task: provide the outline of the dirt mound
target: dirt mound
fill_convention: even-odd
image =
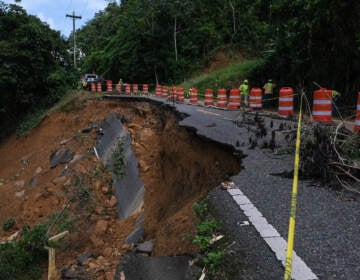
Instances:
[[[146,188],[144,208],[145,220],[145,239],[154,241],[154,255],[175,255],[197,251],[188,235],[195,232],[195,218],[192,211],[192,205],[201,196],[228,176],[239,171],[239,163],[230,152],[212,143],[201,140],[179,126],[173,112],[146,102],[127,102],[88,100],[81,98],[74,103],[73,111],[55,113],[44,119],[41,125],[19,138],[13,136],[0,146],[0,182],[1,224],[13,217],[16,222],[11,232],[0,231],[0,239],[5,239],[26,224],[32,226],[47,219],[52,213],[59,213],[63,208],[76,224],[69,236],[56,251],[57,268],[77,268],[77,258],[90,251],[92,256],[84,265],[86,272],[95,277],[109,277],[103,279],[112,279],[119,258],[128,248],[122,246],[126,236],[131,233],[140,213],[123,220],[116,219],[116,201],[111,181],[111,174],[96,157],[93,152],[97,133],[96,128],[91,129],[92,124],[99,124],[112,111],[124,116],[125,125],[132,137],[132,148],[138,159],[140,176]],[[55,151],[70,149],[74,157],[68,162],[59,164],[51,168],[50,157]]]

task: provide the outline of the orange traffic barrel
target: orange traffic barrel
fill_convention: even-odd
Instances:
[[[125,90],[126,94],[130,95],[131,93],[131,84],[126,84]]]
[[[205,92],[205,100],[204,104],[205,106],[209,106],[213,105],[213,90],[211,89],[206,89]]]
[[[162,91],[162,89],[161,85],[156,85],[156,92],[155,96],[160,97],[161,97]]]
[[[170,100],[175,101],[176,99],[177,92],[177,88],[173,86],[174,87],[170,87]]]
[[[102,92],[102,86],[100,82],[98,82],[97,85],[97,92]]]
[[[314,92],[313,105],[313,120],[316,121],[327,122],[331,122],[332,120],[332,94],[331,90],[330,90],[323,88]]]
[[[229,99],[228,108],[233,109],[239,109],[240,105],[240,90],[235,88],[230,90]]]
[[[148,94],[149,93],[148,90],[148,84],[143,84],[143,92],[144,94]]]
[[[183,102],[184,100],[184,88],[182,87],[178,87],[176,91],[176,98],[178,101]]]
[[[217,94],[217,107],[226,107],[227,104],[226,89],[222,88],[220,89],[218,89]]]
[[[133,93],[137,94],[138,92],[138,85],[137,84],[133,84],[132,87],[132,89]]]
[[[116,92],[121,92],[121,85],[120,84],[116,84],[115,88],[116,86]]]
[[[250,92],[249,101],[249,106],[251,110],[255,110],[263,108],[262,107],[262,89],[260,88],[252,88]]]
[[[197,89],[193,88],[191,88],[190,91],[190,104],[196,104],[198,103],[198,99],[197,95],[198,93]]]
[[[112,81],[111,80],[107,80],[106,83],[107,88],[107,92],[112,92]]]
[[[358,94],[357,106],[356,117],[354,129],[354,132],[358,132],[360,129],[360,91]]]
[[[168,96],[168,87],[166,86],[162,86],[162,90],[161,93],[162,91],[161,95],[163,98],[167,98]]]
[[[96,87],[95,83],[92,83],[90,84],[91,88],[91,92],[94,92],[92,93],[96,92]]]
[[[287,116],[289,115],[293,115],[293,111],[294,95],[293,89],[290,87],[283,87],[280,89],[279,96],[279,103],[278,114],[281,115]]]

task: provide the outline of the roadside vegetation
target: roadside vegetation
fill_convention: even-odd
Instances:
[[[49,244],[48,239],[51,236],[66,230],[73,230],[75,219],[66,213],[54,213],[49,217],[47,222],[41,223],[31,227],[25,224],[20,231],[17,238],[13,240],[0,245],[0,274],[2,279],[16,280],[25,279],[39,279],[41,278],[43,266],[47,259],[48,253],[44,246],[57,247],[60,245],[61,241],[57,241],[56,243]],[[10,218],[3,225],[3,229],[8,229],[9,226],[15,224],[14,220]]]

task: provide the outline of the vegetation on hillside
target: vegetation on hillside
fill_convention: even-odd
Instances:
[[[72,84],[74,79],[68,57],[66,41],[60,35],[60,33],[53,30],[46,24],[41,22],[39,18],[29,15],[20,7],[16,5],[8,5],[0,1],[0,108],[0,125],[3,133],[13,128],[30,113],[38,115],[37,111],[45,108],[51,105],[58,100],[66,91],[68,85]]]
[[[79,47],[84,55],[81,62],[84,71],[97,72],[116,82],[120,77],[129,82],[160,83],[178,83],[188,79],[197,70],[201,69],[213,58],[216,51],[222,48],[230,48],[243,50],[251,56],[264,59],[251,73],[250,79],[253,85],[261,86],[268,77],[276,80],[279,85],[289,85],[306,87],[311,92],[314,88],[313,81],[332,89],[342,92],[346,100],[354,103],[354,94],[360,87],[360,79],[357,74],[360,63],[359,47],[360,5],[359,1],[331,0],[306,0],[296,1],[274,0],[231,0],[227,1],[191,0],[172,1],[164,0],[126,0],[119,5],[117,1],[111,1],[106,9],[99,13],[78,32]]]

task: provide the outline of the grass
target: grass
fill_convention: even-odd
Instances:
[[[184,87],[185,92],[191,87],[195,87],[199,91],[199,96],[203,96],[206,88],[211,88],[216,92],[218,88],[223,88],[230,89],[235,87],[238,88],[241,81],[247,77],[260,61],[258,60],[249,60],[239,63],[235,63],[225,68],[218,71],[213,72],[209,74],[203,74],[190,79],[179,85],[179,86]]]

